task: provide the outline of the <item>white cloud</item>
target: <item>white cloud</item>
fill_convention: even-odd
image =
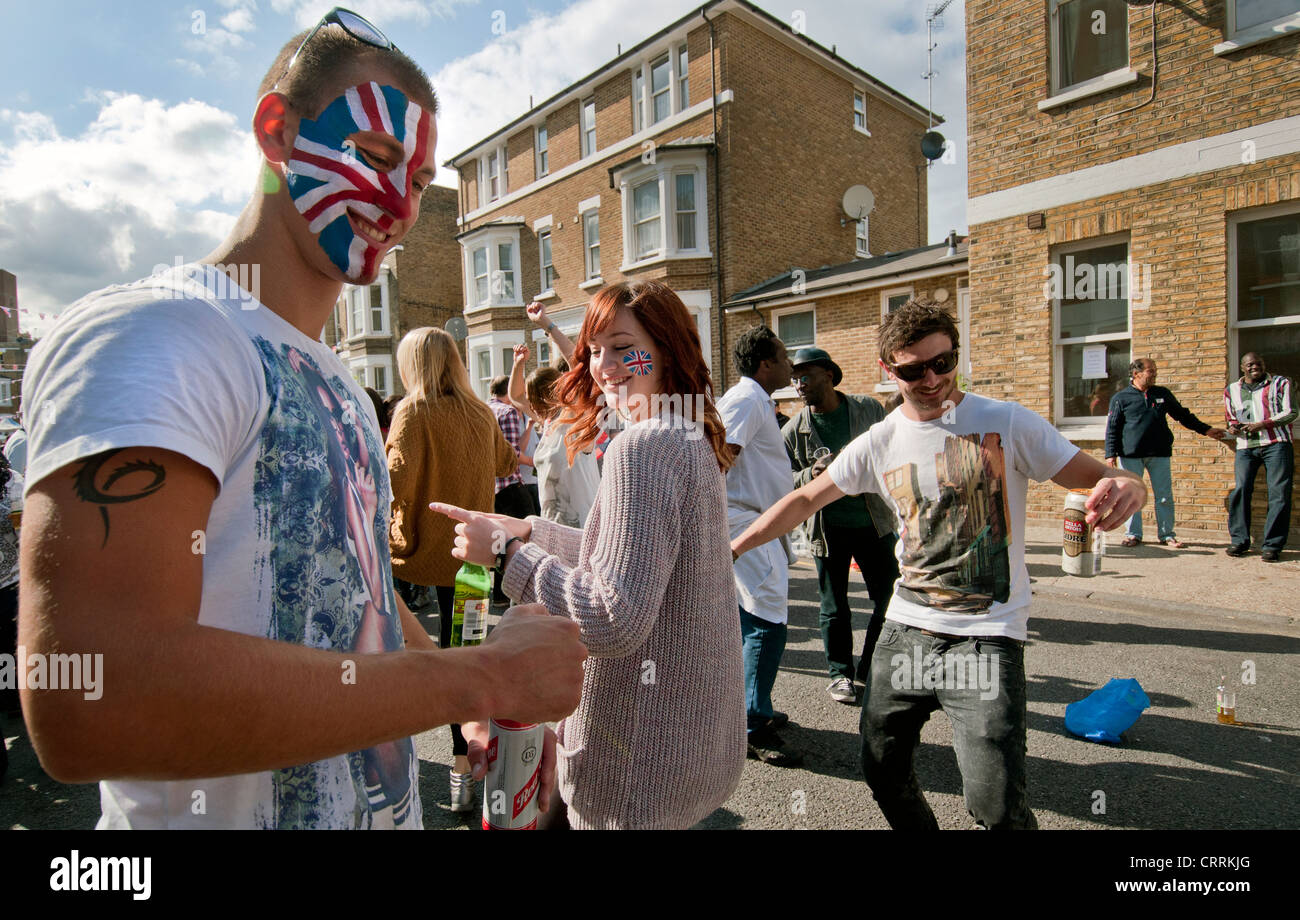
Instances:
[[[22,307],[51,314],[96,287],[148,275],[158,263],[172,263],[177,255],[187,261],[205,256],[233,225],[235,214],[252,189],[259,160],[249,132],[241,127],[234,116],[201,102],[189,101],[173,105],[131,94],[101,93],[98,116],[78,136],[64,137],[47,115],[0,109],[0,127],[10,128],[14,142],[0,145],[0,264],[18,275]]]
[[[220,19],[222,27],[232,33],[237,33],[251,31],[254,27],[254,22],[251,10],[245,7],[240,7]]]

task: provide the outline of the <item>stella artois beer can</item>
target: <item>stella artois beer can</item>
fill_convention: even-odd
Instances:
[[[1090,577],[1099,573],[1102,550],[1101,545],[1102,535],[1086,522],[1086,501],[1089,494],[1088,490],[1070,490],[1065,501],[1062,560],[1063,571],[1067,574],[1084,577]]]
[[[511,830],[536,829],[538,812],[537,801],[545,729],[542,725],[522,723],[506,720],[491,719],[487,753],[488,767],[484,785],[483,830]]]

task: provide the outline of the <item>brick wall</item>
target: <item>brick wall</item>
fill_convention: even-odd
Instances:
[[[397,297],[389,297],[400,306],[393,320],[395,344],[410,329],[425,326],[443,327],[449,318],[462,312],[463,305],[461,251],[455,239],[458,204],[456,190],[431,185],[422,196],[420,217],[405,239],[403,251],[398,254],[396,275]]]
[[[1222,390],[1231,375],[1227,300],[1227,223],[1229,216],[1253,207],[1300,200],[1300,156],[1291,156],[1177,180],[1048,211],[1045,230],[1027,231],[1023,215],[972,227],[971,258],[972,390],[994,398],[1015,400],[1054,420],[1052,320],[1050,303],[1043,297],[1044,273],[1053,246],[1117,233],[1128,240],[1132,264],[1149,266],[1152,275],[1148,307],[1131,309],[1131,355],[1153,357],[1160,367],[1159,385],[1167,387],[1204,422],[1223,427]],[[1233,451],[1172,423],[1175,439],[1173,462],[1174,494],[1179,532],[1203,530],[1226,534],[1226,499],[1234,484]],[[1057,515],[1063,500],[1058,486],[1031,486],[1029,514],[1040,519]],[[1102,457],[1101,441],[1079,441],[1079,446]],[[1255,520],[1261,524],[1265,501],[1261,495]],[[1293,532],[1300,533],[1300,521],[1293,520]]]
[[[1159,66],[1155,101],[1135,111],[1099,122],[1099,118],[1145,102],[1151,96],[1151,21],[1146,8],[1129,8],[1129,63],[1141,72],[1137,83],[1040,113],[1036,104],[1051,95],[1047,4],[1010,0],[988,0],[967,4],[968,189],[971,197],[1159,148],[1235,130],[1300,113],[1300,92],[1295,92],[1300,56],[1300,34],[1294,34],[1221,57],[1212,54],[1213,45],[1225,39],[1226,6],[1223,0],[1211,0],[1179,5],[1160,4],[1157,15]]]
[[[918,143],[925,123],[869,94],[866,115],[871,138],[853,128],[853,84],[735,15],[724,15],[717,22],[722,53],[723,85],[735,92],[735,101],[725,108],[727,133],[722,137],[723,235],[726,298],[796,266],[807,269],[849,261],[855,257],[855,225],[850,221],[841,227],[843,193],[851,185],[864,184],[874,191],[876,203],[869,227],[871,253],[877,255],[922,246],[926,219],[926,178]],[[917,181],[920,185],[920,220],[917,211]]]

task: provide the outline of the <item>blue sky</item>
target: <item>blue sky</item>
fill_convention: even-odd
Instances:
[[[96,0],[46,0],[7,6],[7,56],[0,72],[0,266],[17,274],[23,327],[39,334],[62,308],[89,290],[151,274],[156,265],[201,258],[223,237],[251,191],[257,161],[248,125],[257,85],[277,50],[295,31],[312,26],[333,4],[330,0],[153,0],[111,4]],[[441,97],[439,163],[527,110],[529,95],[540,101],[616,57],[618,42],[628,48],[699,6],[702,0],[551,0],[523,3],[508,0],[351,0],[348,7],[368,17],[429,72]],[[904,0],[760,0],[758,5],[786,23],[801,15],[808,35],[922,104],[926,102],[924,16],[928,5]],[[931,173],[929,238],[936,242],[951,228],[966,230],[964,0],[956,0],[944,13],[944,29],[936,33],[934,109],[947,119],[943,132],[956,142],[957,164],[936,164]],[[438,183],[454,185],[452,172],[442,169]]]

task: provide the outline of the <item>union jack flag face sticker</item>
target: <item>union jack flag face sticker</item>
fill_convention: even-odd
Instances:
[[[623,362],[632,375],[647,376],[653,372],[650,352],[634,349],[623,357]]]
[[[327,256],[350,280],[372,277],[394,222],[408,221],[415,208],[416,194],[411,187],[410,173],[421,168],[426,156],[430,114],[393,87],[381,87],[373,81],[350,88],[328,105],[316,120],[302,119],[286,173],[288,192]],[[370,167],[357,152],[351,136],[364,130],[390,135],[402,146],[403,158],[397,167],[386,174]],[[385,241],[357,232],[357,226]]]

